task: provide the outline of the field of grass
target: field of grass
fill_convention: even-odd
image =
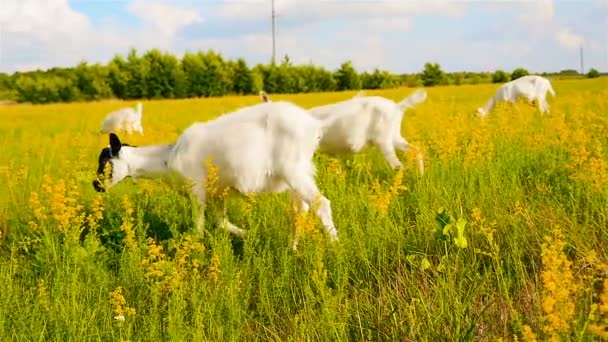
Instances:
[[[0,340],[250,341],[255,340],[289,341],[370,340],[419,341],[458,340],[597,340],[608,337],[608,97],[608,79],[554,81],[557,98],[548,100],[553,113],[543,117],[529,104],[502,105],[482,121],[472,114],[497,88],[491,85],[428,88],[428,101],[406,113],[401,130],[411,143],[423,147],[426,169],[424,176],[417,175],[414,155],[401,156],[407,167],[403,172],[393,172],[375,148],[342,159],[316,154],[320,190],[330,199],[340,240],[333,245],[322,235],[319,221],[294,216],[288,194],[255,196],[227,202],[232,222],[249,230],[247,238],[237,239],[209,223],[208,233],[201,237],[192,227],[190,202],[160,182],[142,180],[135,186],[128,179],[105,194],[96,194],[91,186],[100,149],[108,144],[108,137],[95,134],[105,114],[126,104],[116,101],[83,104],[23,105],[0,107]],[[258,96],[144,102],[143,117],[145,136],[121,136],[123,142],[138,145],[172,142],[191,122],[208,120],[244,105],[259,103]],[[351,97],[355,92],[291,95],[271,94],[273,100],[288,99],[307,108]],[[400,100],[413,89],[365,92]],[[297,252],[290,249],[295,224],[302,234]]]

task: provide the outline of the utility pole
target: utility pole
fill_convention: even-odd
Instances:
[[[584,66],[583,51],[583,47],[581,43],[580,48],[580,61],[581,75],[584,75]]]
[[[273,66],[275,63],[275,51],[276,53],[275,46],[275,15],[274,0],[271,0],[271,10],[272,30],[272,59],[271,59]]]
[[[608,19],[608,0],[604,0],[604,11],[605,15],[604,20],[604,57],[605,71],[608,71]]]

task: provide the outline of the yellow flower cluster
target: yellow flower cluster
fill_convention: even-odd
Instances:
[[[599,337],[603,340],[608,340],[608,279],[604,279],[603,284],[603,289],[600,295],[600,304],[592,304],[591,313],[592,323],[588,325],[587,330],[592,334]]]
[[[123,216],[123,221],[119,229],[125,234],[123,240],[124,244],[129,251],[136,251],[137,245],[134,228],[134,221],[135,221],[133,216],[134,210],[128,195],[126,194],[122,196],[121,203],[126,215]]]
[[[538,341],[537,336],[529,325],[524,325],[522,329],[522,340],[526,342],[536,342]]]
[[[211,259],[211,265],[209,266],[208,273],[208,278],[213,284],[217,284],[220,281],[221,277],[221,273],[222,273],[220,265],[220,259],[218,255],[214,254]]]
[[[404,168],[400,168],[395,174],[392,179],[390,187],[386,190],[384,190],[377,179],[373,181],[370,197],[371,201],[375,208],[379,213],[383,215],[387,214],[389,206],[394,198],[399,195],[399,193],[407,190],[406,186],[402,184],[403,176],[404,172]]]
[[[563,251],[566,245],[561,227],[557,224],[552,230],[551,235],[545,237],[545,242],[541,244],[542,268],[541,278],[543,286],[542,293],[542,299],[543,319],[544,325],[542,331],[553,340],[557,339],[560,333],[565,333],[569,331],[574,317],[574,297],[578,289],[578,287],[571,268],[572,264],[567,258]]]
[[[300,237],[302,234],[308,235],[317,240],[321,237],[317,229],[315,229],[316,219],[316,215],[314,214],[318,209],[320,205],[320,197],[321,196],[317,195],[314,201],[307,212],[299,211],[298,203],[293,203],[294,216],[293,221],[295,233],[294,240],[294,245],[297,245]]]
[[[91,212],[87,217],[87,221],[91,231],[95,231],[99,227],[99,223],[103,218],[103,212],[104,208],[103,203],[103,199],[100,194],[96,194],[93,198],[91,208]]]
[[[60,232],[73,238],[77,238],[80,233],[85,220],[85,215],[84,208],[79,202],[80,193],[77,186],[73,183],[68,186],[62,178],[54,182],[49,175],[43,176],[42,191],[42,196],[37,192],[30,192],[29,204],[33,215],[34,220],[29,222],[30,227],[37,231],[45,223],[50,223]]]
[[[244,214],[247,216],[251,215],[252,211],[256,204],[256,195],[252,193],[249,193],[244,195],[245,200],[241,202],[241,208]]]
[[[147,238],[147,257],[140,264],[145,270],[145,277],[154,282],[161,282],[165,275],[165,267],[168,263],[166,256],[163,251],[163,245],[157,244],[155,240],[151,238]]]
[[[136,312],[135,308],[128,306],[126,300],[123,295],[123,290],[121,286],[119,286],[110,293],[110,303],[113,309],[114,315],[114,319],[121,321],[124,321],[126,317],[131,316],[135,316]]]
[[[584,184],[589,185],[591,189],[598,191],[603,190],[608,184],[608,165],[605,159],[602,144],[597,140],[590,137],[588,129],[584,128],[577,128],[571,136],[566,146],[571,161],[565,168],[571,171],[573,180],[582,182]]]
[[[42,308],[46,311],[50,310],[50,301],[49,297],[48,288],[45,280],[41,279],[37,281],[37,292],[38,302]]]
[[[226,197],[228,193],[228,188],[220,189],[219,169],[212,161],[210,157],[205,160],[205,168],[207,171],[206,177],[204,181],[206,193],[209,198],[217,197],[220,198]]]
[[[485,239],[489,247],[490,251],[489,252],[485,252],[476,249],[476,252],[488,255],[498,259],[499,255],[500,249],[495,240],[497,222],[488,222],[484,216],[479,208],[476,207],[472,209],[471,215],[473,224],[482,235]]]
[[[327,174],[331,176],[338,184],[342,184],[345,182],[346,178],[346,172],[343,170],[340,159],[336,158],[330,158],[330,160],[327,166]]]
[[[491,138],[491,133],[488,121],[482,120],[479,124],[474,126],[471,131],[470,139],[466,147],[464,159],[464,167],[472,167],[477,165],[481,162],[491,160],[494,148]]]
[[[163,247],[151,238],[147,238],[147,256],[139,265],[145,269],[145,277],[161,291],[167,293],[182,288],[184,284],[189,284],[193,280],[199,278],[201,264],[197,259],[192,257],[194,253],[202,253],[205,249],[202,243],[195,241],[188,235],[179,245],[173,258],[168,257],[163,251]]]
[[[174,258],[174,263],[175,275],[173,278],[174,287],[176,288],[180,286],[182,280],[191,280],[198,277],[200,271],[201,265],[198,259],[191,257],[195,253],[200,253],[204,252],[205,248],[203,244],[193,240],[190,236],[186,236],[179,246]]]

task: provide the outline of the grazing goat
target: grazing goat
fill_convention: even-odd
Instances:
[[[92,183],[97,192],[102,192],[128,177],[156,178],[160,176],[176,175],[187,184],[200,205],[196,225],[199,231],[203,232],[205,203],[208,199],[215,199],[222,203],[223,196],[213,196],[226,190],[234,190],[242,194],[271,192],[276,193],[289,190],[298,210],[308,211],[311,206],[317,206],[316,213],[332,241],[338,239],[329,200],[320,193],[314,179],[315,169],[312,158],[318,146],[324,123],[309,115],[307,111],[289,102],[261,103],[244,108],[204,123],[196,123],[187,128],[174,144],[137,147],[123,145],[115,134],[110,134],[110,146],[102,149],[98,161],[97,178]],[[224,213],[219,215],[219,226],[240,237],[246,232],[229,221]],[[207,164],[209,157],[214,167],[216,191],[209,191],[205,182],[210,173]],[[293,249],[297,246],[297,233],[294,239]],[[109,174],[103,170],[109,164]]]
[[[120,130],[125,130],[130,135],[134,131],[138,132],[142,135],[144,135],[141,122],[142,116],[142,103],[138,102],[135,109],[128,107],[117,110],[107,115],[102,124],[102,127],[99,134],[116,132]]]
[[[527,75],[506,83],[501,86],[496,92],[494,96],[488,100],[484,107],[477,108],[477,115],[484,118],[495,106],[498,102],[503,101],[514,103],[520,97],[524,97],[531,103],[536,99],[540,111],[548,113],[550,111],[549,106],[546,100],[546,93],[549,92],[555,98],[555,93],[549,80],[543,77],[536,75]]]
[[[378,96],[366,96],[361,92],[350,99],[332,104],[320,106],[309,109],[309,113],[315,118],[325,121],[327,128],[324,132],[320,144],[320,151],[330,154],[347,153],[358,153],[369,143],[376,145],[380,150],[385,158],[393,169],[401,168],[402,164],[396,156],[395,149],[405,152],[411,147],[418,151],[417,156],[419,172],[424,174],[424,165],[422,155],[419,148],[408,143],[406,139],[401,135],[401,123],[405,110],[425,101],[427,96],[426,90],[418,89],[398,103],[386,98]],[[271,101],[267,94],[261,90],[260,95],[262,101],[267,102]]]

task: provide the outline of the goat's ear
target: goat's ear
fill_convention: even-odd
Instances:
[[[259,94],[262,101],[265,102],[270,102],[269,98],[267,94],[267,93],[262,90]]]
[[[121,142],[116,134],[110,132],[109,139],[111,150],[111,152],[113,156],[117,156],[120,150],[122,145]]]

